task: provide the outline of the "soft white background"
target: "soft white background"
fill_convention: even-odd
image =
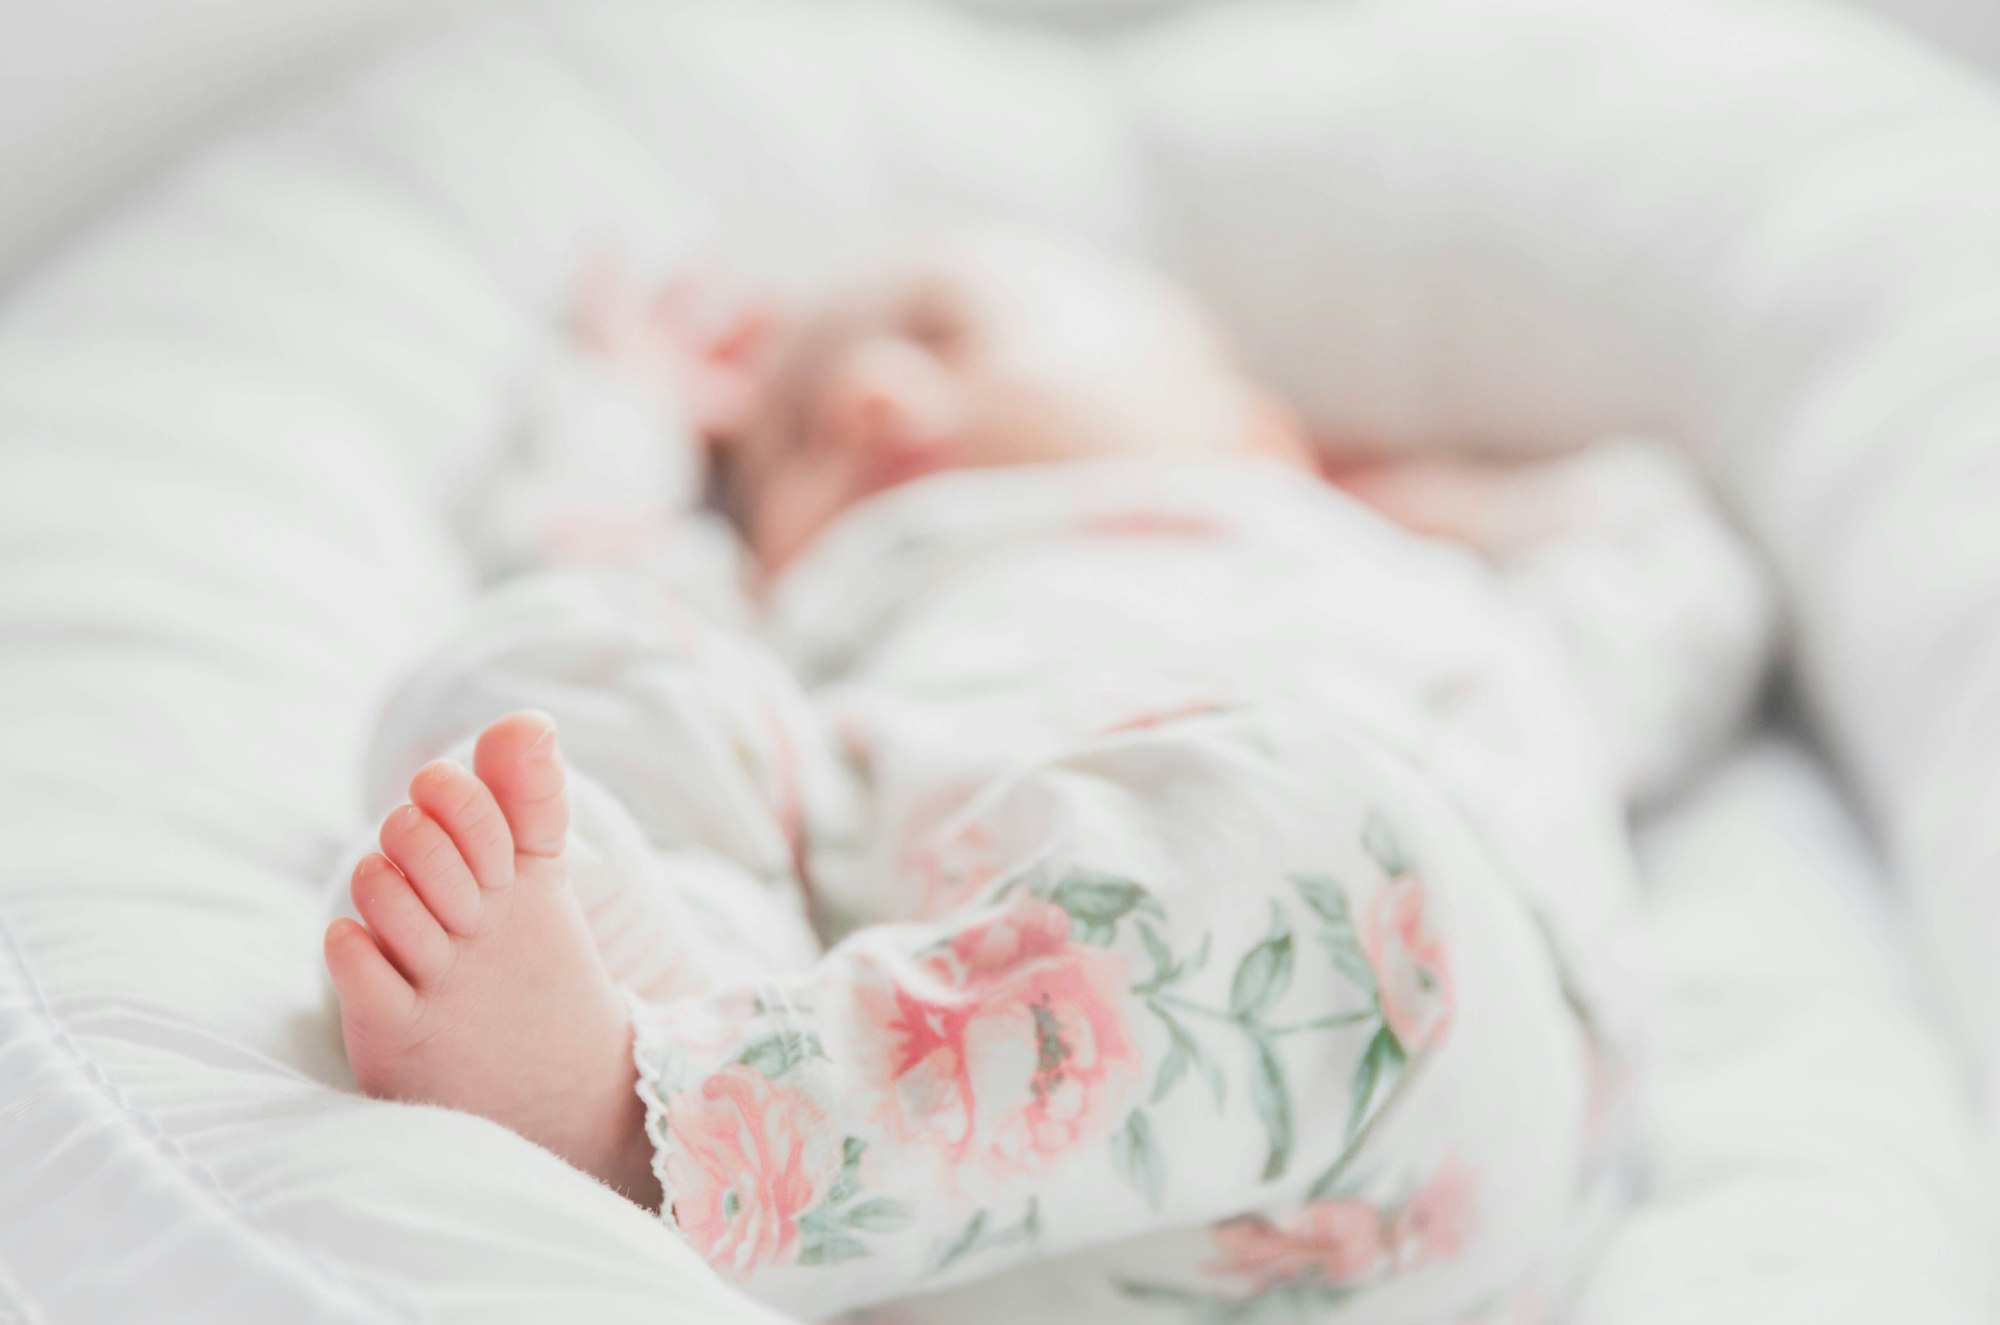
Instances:
[[[0,532],[0,620],[31,647],[6,653],[0,795],[9,954],[0,961],[0,1061],[31,1066],[0,1110],[0,1244],[82,1252],[7,1258],[27,1294],[85,1304],[50,1320],[289,1320],[336,1311],[367,1285],[426,1320],[659,1316],[662,1300],[715,1320],[683,1244],[499,1130],[439,1111],[376,1107],[312,1084],[334,1076],[319,975],[286,945],[310,941],[320,900],[297,887],[312,840],[337,834],[371,690],[462,596],[463,562],[438,512],[498,445],[524,338],[591,221],[678,217],[689,192],[645,174],[664,139],[631,127],[677,115],[712,126],[732,199],[801,199],[802,230],[868,197],[991,195],[1097,220],[1096,200],[1153,179],[1203,275],[1295,380],[1359,417],[1551,438],[1647,413],[1656,391],[1685,390],[1717,474],[1783,558],[1821,684],[1926,881],[1969,966],[1989,967],[1999,842],[1980,820],[1993,798],[1993,577],[1990,456],[2000,296],[1987,217],[2000,213],[2000,123],[1906,63],[1782,0],[1455,0],[1446,31],[1426,0],[1369,0],[1356,23],[1264,23],[1244,5],[1147,53],[1127,109],[1097,98],[1095,71],[884,23],[860,46],[831,39],[852,19],[795,6],[799,44],[628,21],[648,0],[543,0],[560,58],[514,43],[454,45],[343,107],[353,154],[262,154],[215,173],[3,320]],[[1994,1247],[1971,1194],[1988,1187],[1942,1047],[1909,1007],[1883,927],[1839,909],[1838,881],[1873,882],[1851,835],[1806,848],[1832,804],[1803,771],[1814,812],[1731,790],[1722,829],[1675,869],[1694,885],[1654,930],[1677,956],[1652,1153],[1657,1200],[1604,1266],[1591,1319],[1970,1325]],[[0,95],[37,118],[17,136],[39,166],[0,160],[0,211],[20,199],[33,238],[113,192],[124,167],[370,40],[387,8],[49,0],[31,16],[0,0]],[[1023,133],[1019,88],[1042,77],[1049,89],[1060,136]],[[598,89],[613,78],[658,94],[602,116]],[[1291,181],[1339,171],[1384,188],[1300,190]],[[869,133],[777,133],[816,112]],[[29,988],[12,932],[53,1000]],[[1328,364],[1382,364],[1348,384]],[[1720,6],[1773,17],[1729,25]]]
[[[31,262],[179,147],[282,90],[338,67],[396,32],[479,0],[0,0],[0,288],[12,283]],[[2000,71],[2000,4],[1992,0],[1870,0],[1875,8],[1901,17],[1966,55]]]
[[[0,287],[11,283],[28,264],[176,149],[282,90],[350,60],[397,29],[445,11],[452,0],[0,0]]]

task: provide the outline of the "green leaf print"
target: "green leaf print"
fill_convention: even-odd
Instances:
[[[1192,1060],[1192,1053],[1180,1039],[1171,1040],[1169,1051],[1163,1059],[1156,1075],[1149,1099],[1156,1104],[1163,1100],[1181,1080]]]
[[[977,1247],[987,1222],[988,1213],[982,1209],[974,1214],[960,1234],[943,1247],[937,1257],[933,1273],[941,1272],[972,1251]]]
[[[1305,1200],[1307,1204],[1315,1204],[1333,1197],[1338,1189],[1338,1185],[1346,1170],[1352,1154],[1343,1154],[1316,1179],[1306,1193]]]
[[[1375,973],[1351,931],[1338,931],[1327,928],[1318,936],[1330,962],[1372,999],[1377,989]]]
[[[854,1234],[881,1234],[901,1231],[913,1221],[913,1213],[906,1203],[888,1198],[872,1198],[851,1206],[847,1204],[859,1191],[859,1166],[867,1144],[859,1138],[850,1136],[843,1140],[841,1169],[823,1200],[796,1220],[802,1243],[798,1264],[805,1266],[833,1264],[872,1255],[870,1246]]]
[[[1324,921],[1317,937],[1331,964],[1372,998],[1376,988],[1376,976],[1361,947],[1347,898],[1337,881],[1326,875],[1294,874],[1290,879],[1303,900]]]
[[[1157,914],[1158,906],[1142,886],[1128,879],[1075,870],[1053,889],[1049,900],[1069,914],[1079,937],[1091,942],[1107,944],[1114,940],[1116,923],[1135,910],[1147,910]]]
[[[1285,1319],[1294,1320],[1322,1319],[1361,1290],[1349,1285],[1333,1285],[1297,1280],[1278,1284],[1255,1302],[1255,1307],[1274,1310]]]
[[[1190,1066],[1197,1069],[1207,1083],[1218,1109],[1224,1105],[1226,1086],[1222,1069],[1209,1058],[1188,1026],[1157,1001],[1148,1001],[1148,1008],[1164,1027],[1170,1037],[1170,1048],[1156,1076],[1151,1098],[1151,1103],[1159,1103],[1178,1083]]]
[[[837,1263],[867,1257],[870,1253],[865,1244],[854,1238],[836,1233],[808,1242],[801,1250],[797,1262],[801,1266],[813,1266]]]
[[[1239,964],[1232,982],[1229,1004],[1231,1013],[1243,1021],[1255,1021],[1288,990],[1293,973],[1294,953],[1292,936],[1287,932],[1266,940],[1248,952]]]
[[[1308,1205],[1367,1189],[1369,1184],[1366,1179],[1350,1180],[1349,1172],[1359,1152],[1350,1148],[1325,1169],[1308,1189],[1304,1199]]]
[[[1133,1109],[1121,1131],[1112,1138],[1112,1157],[1114,1166],[1123,1178],[1156,1210],[1160,1207],[1165,1178],[1165,1160],[1156,1140],[1148,1117],[1143,1109]]]
[[[1041,1223],[1039,1202],[1038,1198],[1029,1198],[1023,1218],[1017,1228],[1020,1241],[1032,1245],[1038,1242],[1041,1234]]]
[[[1379,812],[1371,811],[1362,828],[1361,846],[1391,878],[1401,875],[1411,870],[1411,862],[1400,841],[1387,821]]]
[[[1283,1174],[1289,1162],[1294,1130],[1291,1099],[1282,1064],[1271,1041],[1264,1036],[1254,1035],[1255,1067],[1250,1076],[1250,1093],[1255,1108],[1267,1134],[1269,1149],[1262,1175],[1264,1182],[1274,1181]]]
[[[1344,892],[1332,877],[1314,874],[1294,874],[1289,877],[1304,902],[1329,925],[1351,928],[1352,923],[1349,905]]]
[[[1140,922],[1137,929],[1153,964],[1153,973],[1144,981],[1131,987],[1135,995],[1146,996],[1163,991],[1179,979],[1183,972],[1182,967],[1173,960],[1170,947],[1152,926]]]
[[[894,1233],[908,1227],[913,1217],[910,1207],[902,1202],[887,1198],[873,1198],[857,1205],[846,1211],[843,1222],[852,1229],[872,1233]]]
[[[823,1045],[817,1036],[809,1032],[783,1031],[756,1040],[747,1047],[738,1060],[768,1078],[776,1079],[807,1058],[826,1058]]]
[[[1040,1205],[1036,1199],[1030,1198],[1019,1221],[1011,1225],[989,1229],[989,1211],[983,1209],[977,1212],[955,1238],[940,1247],[934,1258],[930,1274],[939,1274],[964,1257],[974,1253],[1026,1245],[1032,1247],[1038,1243],[1041,1233]]]
[[[1386,1023],[1380,1027],[1364,1052],[1353,1079],[1351,1097],[1351,1111],[1347,1127],[1347,1134],[1350,1140],[1367,1119],[1369,1104],[1378,1091],[1390,1084],[1402,1068],[1406,1055]]]

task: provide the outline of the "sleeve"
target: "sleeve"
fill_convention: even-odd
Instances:
[[[701,511],[708,478],[704,447],[691,423],[659,392],[648,391],[566,334],[551,334],[536,348],[522,368],[504,438],[490,467],[476,479],[457,521],[481,579],[490,582],[534,571],[658,560],[669,548],[684,556],[689,531],[702,531],[705,541],[719,532],[719,523]]]
[[[1476,540],[1523,603],[1546,622],[1574,663],[1579,684],[1632,803],[1643,805],[1670,795],[1742,725],[1757,700],[1775,646],[1776,612],[1771,586],[1751,547],[1729,526],[1688,465],[1657,444],[1620,438],[1564,458],[1525,468],[1497,489]]]
[[[1335,470],[1329,477],[1358,498],[1413,531],[1468,544],[1495,568],[1519,603],[1550,630],[1573,663],[1578,685],[1630,803],[1645,804],[1670,794],[1737,728],[1756,700],[1774,647],[1776,616],[1770,583],[1751,548],[1731,529],[1689,466],[1662,445],[1634,438],[1613,438],[1556,459],[1503,461],[1429,456]]]

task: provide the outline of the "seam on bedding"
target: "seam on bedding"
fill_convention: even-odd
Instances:
[[[255,1214],[238,1200],[207,1167],[188,1153],[152,1116],[132,1103],[102,1067],[85,1053],[63,1026],[36,975],[25,948],[4,916],[0,914],[0,944],[18,976],[29,1013],[45,1027],[49,1041],[126,1125],[128,1130],[149,1143],[150,1150],[222,1209],[253,1244],[287,1253],[315,1279],[338,1296],[356,1300],[374,1312],[398,1321],[415,1322],[419,1316],[409,1304],[384,1301],[375,1291],[357,1282],[336,1263],[326,1260],[298,1239],[263,1228]],[[0,1264],[0,1288],[15,1283]],[[28,1325],[38,1325],[36,1316],[27,1317]]]

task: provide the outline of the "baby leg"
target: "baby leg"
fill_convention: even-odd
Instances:
[[[1315,1311],[1367,1290],[1456,1311],[1519,1282],[1569,1215],[1580,1180],[1588,1076],[1583,1038],[1533,922],[1450,806],[1400,760],[1309,710],[1278,708],[1190,716],[1067,749],[982,796],[981,835],[999,862],[976,898],[933,923],[869,926],[802,975],[728,989],[647,1015],[639,1029],[638,1064],[669,1217],[712,1264],[773,1304],[814,1315],[948,1286],[1036,1259],[1102,1248],[1100,1294],[1132,1310],[1231,1310],[1269,1294]]]

